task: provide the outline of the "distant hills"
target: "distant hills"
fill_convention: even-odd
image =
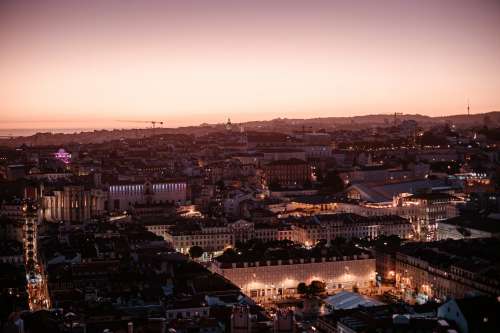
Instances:
[[[426,128],[441,124],[452,124],[458,127],[474,127],[486,125],[490,127],[500,127],[500,110],[484,113],[467,115],[467,114],[434,117],[416,114],[380,114],[346,117],[327,117],[303,119],[280,118],[264,121],[251,121],[232,125],[236,130],[255,131],[277,131],[285,133],[302,130],[322,130],[331,131],[343,129],[360,129],[377,126],[385,127],[400,123],[406,120],[416,121],[421,126]],[[155,135],[176,134],[186,134],[198,136],[225,130],[225,124],[202,124],[198,126],[171,128],[155,128],[100,130],[68,134],[58,133],[39,133],[29,136],[0,139],[0,145],[9,146],[18,146],[22,144],[33,145],[62,145],[72,143],[100,143],[124,138],[129,139],[147,137]]]
[[[467,115],[467,114],[434,117],[417,114],[378,114],[347,117],[327,117],[303,119],[296,119],[280,118],[269,121],[256,121],[244,123],[242,124],[254,126],[259,123],[276,122],[280,122],[285,121],[290,122],[317,123],[334,125],[357,124],[368,124],[372,125],[381,124],[379,125],[393,124],[395,119],[399,122],[406,120],[413,120],[422,125],[433,125],[441,123],[452,123],[458,126],[463,125],[469,126],[478,125],[483,125],[485,118],[498,124],[500,124],[500,111],[491,111],[491,112]]]

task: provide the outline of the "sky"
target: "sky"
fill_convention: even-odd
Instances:
[[[500,110],[500,0],[316,0],[312,1],[282,0],[251,1],[227,0],[132,1],[122,0],[42,0],[30,1],[0,0],[0,128],[62,128],[145,127],[149,125],[132,121],[164,121],[167,127],[224,122],[229,116],[233,122],[271,119],[279,117],[298,118],[403,113],[434,115],[464,114],[468,98],[473,113]]]

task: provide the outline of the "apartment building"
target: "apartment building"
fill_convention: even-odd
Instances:
[[[424,301],[435,298],[442,299],[448,297],[461,298],[473,293],[479,293],[494,296],[500,295],[500,271],[498,267],[500,248],[500,240],[493,238],[484,239],[448,240],[429,243],[408,243],[396,252],[395,266],[396,284],[405,297],[415,297],[420,298]]]

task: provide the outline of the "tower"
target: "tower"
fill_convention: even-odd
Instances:
[[[227,123],[225,125],[226,130],[228,131],[232,131],[232,124],[230,118],[228,118]]]
[[[470,115],[470,104],[468,99],[467,104],[467,113],[469,117]]]

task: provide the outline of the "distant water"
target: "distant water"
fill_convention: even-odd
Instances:
[[[94,131],[94,128],[57,128],[53,129],[0,129],[0,137],[11,136],[17,137],[22,136],[29,136],[33,135],[37,133],[60,133],[69,134],[83,132]]]

